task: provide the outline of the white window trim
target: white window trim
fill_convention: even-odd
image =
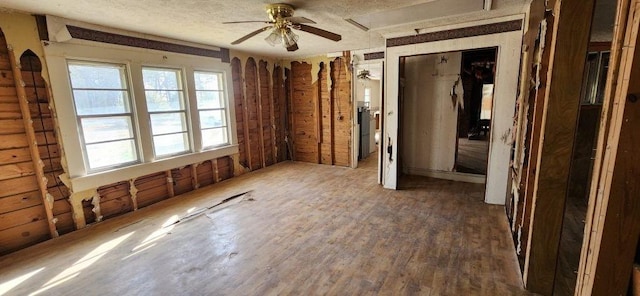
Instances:
[[[192,123],[191,104],[194,104],[190,100],[191,96],[188,94],[187,90],[186,76],[190,76],[184,68],[178,68],[163,66],[165,67],[156,66],[142,65],[141,70],[147,69],[166,70],[173,70],[178,72],[178,82],[182,89],[179,90],[184,101],[184,110],[174,110],[169,112],[174,113],[181,112],[185,114],[186,126],[186,131],[188,138],[188,150],[171,154],[167,154],[158,156],[155,152],[155,147],[152,148],[153,158],[158,160],[191,153],[196,151],[193,138],[195,133],[197,132]],[[142,95],[144,100],[145,108],[148,108],[146,94],[147,89],[145,88],[143,83],[142,87],[143,91]],[[154,146],[153,141],[154,136],[152,127],[150,122],[149,123],[151,136],[151,145]],[[152,112],[147,109],[146,114],[149,121],[150,121],[150,115],[159,113],[157,112]],[[190,75],[194,75],[192,71]]]
[[[75,192],[87,190],[153,173],[238,153],[237,136],[235,126],[235,104],[233,104],[233,90],[230,64],[222,62],[218,59],[127,47],[101,47],[98,43],[78,44],[50,42],[44,49],[59,127],[60,136],[66,159],[71,189]],[[67,60],[74,60],[126,64],[130,74],[129,81],[132,92],[133,106],[138,123],[139,149],[141,163],[103,172],[89,173],[84,161],[81,141],[79,135],[67,65]],[[199,125],[191,125],[193,148],[194,152],[156,160],[153,153],[151,129],[146,106],[142,76],[142,66],[149,67],[181,68],[183,72],[187,98],[192,101],[188,104],[191,122],[199,123],[199,117],[195,105],[195,82],[193,76],[194,71],[222,72],[224,78],[227,124],[230,145],[203,151]]]

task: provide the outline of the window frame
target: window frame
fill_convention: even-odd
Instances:
[[[139,142],[140,135],[136,125],[137,120],[137,114],[134,102],[131,78],[129,69],[127,64],[123,63],[98,61],[71,59],[66,59],[67,69],[67,75],[69,79],[69,85],[72,97],[73,109],[77,123],[77,131],[79,135],[81,144],[83,146],[82,153],[86,168],[89,173],[93,173],[111,170],[136,164],[141,162],[141,154]],[[124,71],[121,78],[126,84],[127,88],[119,91],[126,91],[128,101],[129,113],[103,114],[101,115],[79,115],[78,112],[74,91],[79,89],[84,90],[90,90],[87,88],[74,88],[71,79],[71,73],[69,68],[72,64],[81,65],[101,65],[122,66]],[[89,156],[86,147],[95,143],[86,144],[85,132],[82,123],[82,118],[100,118],[126,116],[127,114],[131,121],[132,138],[134,145],[136,160],[121,163],[113,165],[91,168],[89,160]],[[97,90],[108,90],[106,89],[94,89]]]
[[[363,100],[364,104],[366,107],[370,107],[371,101],[371,87],[365,86],[363,92]]]
[[[151,142],[153,155],[154,160],[158,160],[177,156],[194,152],[193,127],[193,123],[190,108],[191,103],[188,91],[186,78],[187,74],[185,70],[180,68],[156,66],[154,65],[141,65],[141,74],[143,79],[142,84],[144,91],[144,102],[147,107],[146,112],[150,127]],[[183,106],[182,110],[174,111],[148,111],[147,91],[160,91],[158,90],[148,90],[144,85],[144,69],[167,70],[172,70],[177,72],[179,77],[178,77],[177,81],[181,89],[172,91],[179,91],[182,97],[184,106]],[[153,125],[151,119],[151,115],[156,114],[160,114],[179,113],[179,112],[184,114],[185,120],[186,131],[180,132],[157,135],[153,133]],[[156,150],[154,137],[169,134],[176,134],[178,133],[186,133],[187,137],[188,149],[184,151],[173,153],[158,155]]]
[[[236,154],[238,150],[233,89],[231,77],[231,64],[214,58],[119,46],[112,46],[99,43],[72,40],[64,43],[52,42],[44,48],[55,109],[58,120],[59,139],[64,148],[63,153],[67,166],[66,173],[60,177],[75,192],[95,189],[101,186],[132,179],[145,175]],[[138,138],[137,142],[139,163],[100,171],[90,171],[83,155],[84,147],[80,139],[67,60],[86,62],[122,64],[128,69],[127,77],[130,89],[131,108],[135,122],[133,128]],[[153,152],[150,125],[143,86],[142,67],[173,68],[182,70],[182,81],[185,92],[186,111],[192,115],[188,122],[192,136],[192,152],[165,158],[156,159]],[[199,117],[195,108],[195,97],[193,71],[218,72],[223,73],[224,93],[224,101],[227,107],[226,114],[228,122],[227,129],[229,144],[207,150],[202,149],[198,128]]]
[[[231,144],[232,139],[231,134],[231,128],[229,108],[231,103],[227,88],[227,78],[224,72],[207,70],[194,69],[193,73],[190,77],[194,80],[193,85],[194,109],[196,110],[193,114],[198,117],[196,121],[199,133],[199,146],[202,152],[203,151],[214,149]],[[221,98],[224,101],[223,108],[198,108],[197,93],[199,91],[211,91],[209,90],[198,90],[195,84],[195,75],[197,72],[204,73],[213,73],[218,75],[219,82],[217,83],[223,88],[220,90]],[[201,124],[200,112],[203,111],[219,110],[223,110],[225,122],[224,126],[211,128],[203,128]],[[203,134],[203,130],[208,129],[214,129],[217,128],[224,128],[227,138],[227,143],[216,145],[206,146],[204,145]]]

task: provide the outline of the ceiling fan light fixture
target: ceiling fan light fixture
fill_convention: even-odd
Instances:
[[[274,29],[265,39],[266,42],[272,46],[274,46],[281,42],[281,38],[278,29]]]
[[[282,31],[282,41],[283,47],[287,48],[292,46],[296,44],[299,38],[299,36],[293,32],[293,31],[288,28],[287,29]]]

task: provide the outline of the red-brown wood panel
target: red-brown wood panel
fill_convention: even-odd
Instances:
[[[321,163],[331,165],[333,164],[332,141],[332,135],[333,101],[328,88],[328,84],[327,65],[324,63],[320,63],[320,70],[318,74],[318,90],[320,102],[321,128]]]
[[[334,165],[345,166],[349,166],[351,157],[351,122],[352,118],[351,91],[351,86],[350,75],[345,65],[349,62],[342,58],[336,58],[331,64],[332,96],[334,101],[333,108],[333,153]]]
[[[263,152],[260,139],[261,137],[261,123],[259,120],[259,113],[258,76],[256,63],[253,58],[249,58],[246,63],[245,70],[245,76],[247,116],[249,136],[248,140],[250,145],[248,156],[252,170],[255,170],[263,167],[261,156]]]
[[[318,163],[318,141],[317,128],[316,101],[314,101],[314,90],[312,86],[312,81],[311,73],[312,65],[307,63],[292,62],[291,67],[292,90],[291,104],[292,112],[292,136],[294,139],[294,160],[314,163]]]
[[[260,96],[260,107],[263,145],[262,146],[264,153],[264,162],[265,166],[269,166],[275,163],[273,153],[274,149],[273,145],[274,145],[272,124],[272,120],[271,116],[272,112],[271,85],[271,76],[267,68],[267,62],[262,59],[259,63],[259,74]]]
[[[248,154],[246,139],[246,133],[247,133],[244,113],[245,113],[246,102],[244,98],[244,83],[242,75],[242,67],[240,59],[236,58],[232,58],[231,64],[234,95],[234,100],[236,120],[236,127],[239,152],[239,162],[243,167],[249,168],[249,164],[247,158],[247,152]]]
[[[284,161],[286,157],[285,135],[287,110],[285,99],[284,78],[284,74],[281,66],[275,66],[273,73],[273,90],[274,124],[276,136],[276,148],[277,162]]]

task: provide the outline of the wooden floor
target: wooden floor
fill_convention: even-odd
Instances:
[[[554,284],[554,296],[569,296],[574,295],[576,282],[582,247],[587,208],[587,202],[584,197],[578,196],[579,197],[568,195],[563,220],[560,246],[558,258],[558,262]]]
[[[489,147],[489,143],[488,139],[472,140],[465,138],[458,138],[458,152],[456,164],[456,171],[460,172],[476,174],[486,175],[487,169]]]
[[[0,258],[0,294],[17,295],[256,295],[310,295],[314,294],[347,295],[369,294],[402,295],[529,295],[522,287],[520,274],[503,207],[482,203],[482,185],[423,178],[413,180],[413,189],[398,191],[383,190],[375,184],[376,176],[373,171],[299,163],[285,162],[159,203],[151,206]],[[250,193],[208,210],[225,198],[246,191]]]

